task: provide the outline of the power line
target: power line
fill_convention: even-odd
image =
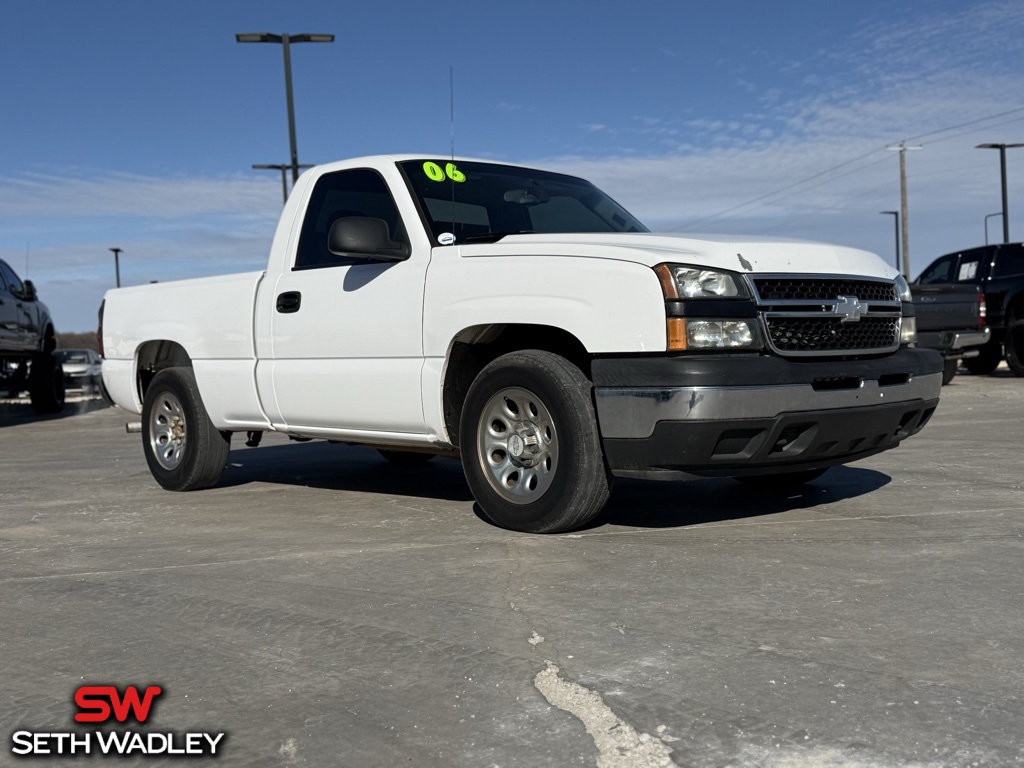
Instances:
[[[725,217],[732,213],[777,196],[784,192],[794,189],[823,176],[872,156],[882,147],[878,147],[868,152],[775,190],[701,218],[669,228],[665,231],[676,232],[691,229],[698,225]],[[960,128],[985,122],[1012,114],[1024,112],[1024,106],[987,116],[911,137],[902,141],[906,142],[937,135]],[[970,131],[966,133],[934,140],[932,144],[975,132]],[[996,127],[1024,120],[1023,116],[1017,119],[1000,123],[990,127]],[[815,185],[807,189],[812,189],[821,185]],[[761,206],[756,206],[750,210],[755,210]],[[877,163],[870,163],[866,168]]]
[[[931,136],[971,125],[1024,111],[1024,107],[1023,107],[980,118],[945,128],[915,136],[908,137],[903,141],[912,141],[919,140],[928,136]]]
[[[678,231],[690,228],[699,224],[719,218],[730,213],[802,185],[808,182],[873,155],[880,148],[876,148],[869,152],[812,175],[774,191],[708,216],[671,228],[666,231]]]

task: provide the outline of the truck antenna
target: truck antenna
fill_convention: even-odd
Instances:
[[[455,151],[455,113],[454,90],[454,66],[450,64],[450,122],[451,144],[451,158],[454,163]]]
[[[454,166],[455,154],[455,112],[454,89],[454,66],[450,64],[450,123],[451,145],[451,161]],[[450,178],[449,182],[451,190],[451,200],[452,206],[451,210],[452,232],[454,235],[455,229],[455,223],[456,195],[454,178]]]

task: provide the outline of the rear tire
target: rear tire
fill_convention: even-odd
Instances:
[[[1024,320],[1014,322],[1008,327],[1004,342],[1006,362],[1011,371],[1017,376],[1024,376]]]
[[[211,487],[217,483],[226,467],[230,444],[230,433],[221,433],[212,423],[203,405],[193,371],[187,367],[173,367],[157,372],[146,392],[143,409],[143,449],[151,472],[158,483],[165,489],[175,491],[188,491]]]
[[[39,414],[54,414],[62,411],[65,403],[65,382],[61,363],[48,352],[34,354],[32,358],[28,380],[28,385],[31,403],[34,411]]]
[[[956,374],[959,362],[956,358],[952,360],[945,360],[942,377],[942,385],[947,385],[952,381]]]
[[[498,526],[523,532],[550,533],[573,530],[586,524],[602,510],[610,496],[611,478],[605,464],[591,394],[592,384],[578,368],[560,356],[541,350],[524,350],[503,355],[486,366],[475,379],[464,402],[459,433],[463,467],[468,485],[484,515]]]
[[[973,374],[980,375],[990,374],[997,368],[1002,359],[1002,345],[999,341],[991,340],[984,345],[980,347],[978,356],[964,359],[963,362],[965,368]]]
[[[733,479],[748,487],[767,492],[789,490],[811,482],[825,473],[827,468],[794,472],[785,472],[766,475],[742,476],[734,477]]]

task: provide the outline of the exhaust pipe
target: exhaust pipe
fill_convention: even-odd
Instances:
[[[127,434],[142,433],[142,421],[136,422],[126,422],[125,427]]]

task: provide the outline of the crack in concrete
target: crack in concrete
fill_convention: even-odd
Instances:
[[[534,685],[552,705],[575,716],[581,721],[592,738],[598,751],[596,760],[598,768],[680,768],[671,758],[673,750],[657,737],[639,732],[616,715],[605,703],[599,694],[577,683],[559,677],[560,668],[548,660],[547,668],[536,675]]]

